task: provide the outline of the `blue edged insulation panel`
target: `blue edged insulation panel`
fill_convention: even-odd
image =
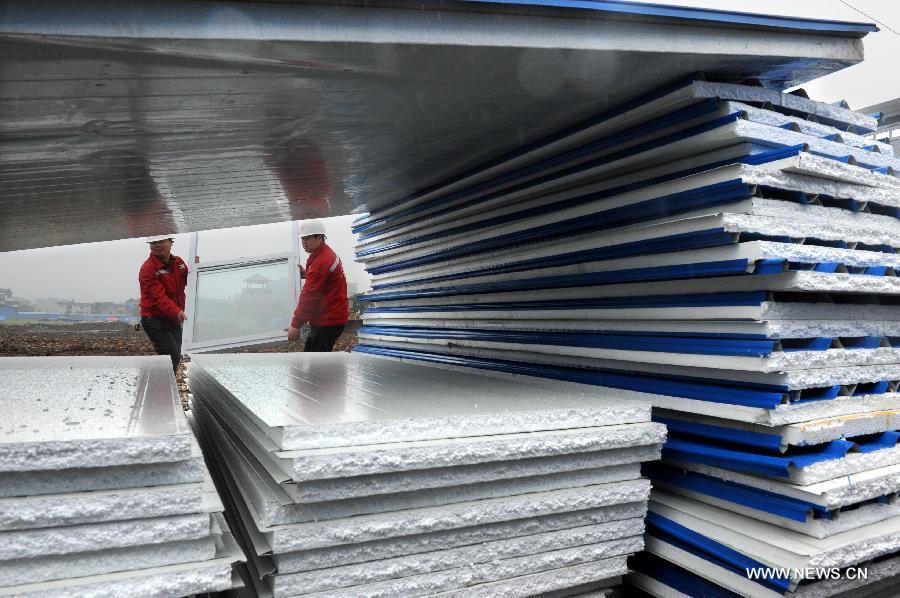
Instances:
[[[631,373],[626,371],[592,370],[535,365],[523,362],[461,357],[434,352],[415,351],[378,346],[377,344],[361,343],[355,350],[371,354],[452,366],[462,366],[520,375],[529,375],[549,378],[641,393],[649,393],[715,403],[746,406],[772,410],[788,400],[789,392],[786,388],[774,386],[730,385],[695,379],[644,375]]]
[[[741,594],[730,591],[686,569],[648,552],[644,552],[629,561],[630,567],[639,575],[645,576],[669,589],[677,591],[686,596],[702,596],[706,598],[741,598]],[[634,574],[631,579],[627,580],[630,592],[637,596],[658,596],[659,594],[649,593],[639,577]]]
[[[859,449],[855,443],[845,440],[834,440],[822,445],[795,451],[791,454],[769,454],[750,451],[742,448],[734,448],[725,442],[708,440],[697,441],[671,434],[663,450],[664,458],[674,461],[703,464],[732,470],[788,479],[796,471],[826,461],[845,458],[851,449]],[[888,449],[896,445],[896,432],[889,432],[891,438],[881,438],[868,446],[868,451]]]
[[[801,564],[840,551],[843,531],[875,539],[898,525],[895,538],[870,542],[881,559],[900,546],[900,513],[893,501],[900,488],[898,440],[900,357],[900,163],[891,150],[866,140],[862,115],[802,97],[746,86],[695,82],[670,86],[468,174],[395,201],[356,220],[357,255],[373,276],[357,351],[389,358],[576,382],[596,387],[599,395],[651,400],[655,420],[669,426],[662,464],[644,467],[658,490],[704,508],[724,508],[781,550],[793,551],[798,537],[809,537],[812,548],[796,557]],[[689,595],[731,596],[735,579],[775,596],[787,592],[797,579],[741,580],[747,567],[767,567],[740,538],[727,545],[711,538],[685,515],[682,524],[652,511],[647,521],[651,553],[636,561],[633,585],[653,594],[655,582]]]
[[[654,463],[646,465],[643,470],[644,474],[660,483],[708,495],[722,500],[751,508],[763,513],[791,519],[800,522],[806,522],[810,517],[831,519],[834,515],[830,510],[814,503],[738,483],[730,482],[714,477],[683,470],[669,466]]]
[[[649,512],[646,521],[648,535],[662,540],[703,559],[734,572],[743,573],[746,568],[765,569],[766,565],[722,544],[656,513]],[[789,587],[789,580],[768,580],[760,584],[772,589],[785,590]]]
[[[695,279],[697,292],[732,286],[755,288],[760,306],[774,292],[792,296],[783,309],[816,310],[802,298],[832,294],[846,276],[866,277],[865,303],[892,304],[895,286],[893,249],[887,244],[865,243],[865,248],[811,236],[821,231],[812,225],[802,238],[764,229],[773,219],[761,210],[756,228],[734,233],[723,227],[673,233],[691,223],[694,211],[735,203],[733,214],[753,213],[752,199],[760,194],[761,171],[767,163],[779,167],[766,173],[796,170],[801,162],[826,170],[844,162],[840,151],[823,159],[806,152],[807,144],[786,144],[781,137],[786,128],[750,123],[756,128],[744,133],[735,128],[743,123],[742,113],[717,114],[715,105],[704,100],[643,122],[636,121],[562,153],[545,155],[505,171],[493,164],[491,176],[442,194],[433,190],[388,213],[373,214],[357,223],[362,239],[359,254],[375,275],[369,300],[373,317],[362,331],[363,344],[399,349],[396,342],[442,340],[440,344],[495,345],[526,352],[529,345],[705,355],[767,356],[775,352],[823,351],[830,355],[844,349],[873,349],[872,356],[890,344],[890,336],[871,335],[841,339],[808,331],[754,337],[722,334],[711,340],[703,335],[669,335],[661,322],[658,334],[646,333],[642,337],[558,331],[529,333],[514,326],[480,331],[476,326],[417,326],[416,313],[447,314],[464,321],[468,312],[492,310],[495,321],[514,311],[609,309],[670,306],[697,294],[684,292]],[[806,188],[784,174],[784,188],[766,177],[765,199],[780,209],[809,212],[817,218],[840,215],[841,208],[825,208],[817,191],[835,191],[826,182]],[[888,187],[893,175],[872,175],[873,170],[847,163],[847,190],[868,191],[862,184],[867,177],[880,176]],[[577,238],[584,249],[535,256],[532,243]],[[603,238],[625,234],[647,220],[661,230],[630,242],[609,245]],[[833,398],[847,389],[833,384],[820,385],[805,393],[804,400]],[[667,162],[661,157],[682,157],[688,150],[702,157],[689,169],[682,168],[685,158]],[[778,285],[767,276],[796,273],[800,284]],[[602,297],[629,283],[635,291],[626,298]],[[616,163],[615,176],[602,177],[591,169]],[[672,295],[658,294],[663,281],[678,281]],[[378,316],[403,313],[403,319],[379,326]],[[397,225],[388,221],[420,212],[420,219]],[[716,374],[695,369],[683,372],[695,378],[713,378]],[[854,383],[883,384],[890,373],[882,372],[878,380],[854,379]],[[871,358],[856,352],[854,366]],[[775,112],[773,117],[792,122],[790,114]],[[567,218],[559,212],[589,208]],[[441,220],[439,216],[457,212],[457,220]],[[545,195],[561,198],[556,203],[539,200]],[[711,293],[732,300],[739,293]],[[561,299],[579,288],[578,299]],[[737,148],[733,158],[721,159],[732,148]],[[742,239],[766,239],[760,246]],[[827,139],[834,144],[840,137],[832,133]],[[440,347],[429,347],[429,353],[441,353]],[[890,204],[888,196],[874,198]]]

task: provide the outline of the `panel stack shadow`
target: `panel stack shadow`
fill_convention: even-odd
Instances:
[[[900,164],[889,145],[865,137],[878,125],[874,116],[759,87],[692,80],[675,84],[476,170],[357,219],[358,255],[374,278],[357,352],[591,384],[654,404],[654,419],[669,426],[663,461],[644,470],[655,484],[648,519],[648,553],[636,561],[631,583],[658,597],[726,590],[741,595],[836,595],[852,590],[862,595],[898,582],[900,454],[897,444],[900,368],[900,181],[895,174]],[[872,573],[866,580],[855,574],[860,565]]]
[[[648,403],[607,400],[591,386],[500,376],[348,353],[195,355],[189,370],[195,417],[229,515],[248,556],[248,580],[260,596],[360,597],[391,596],[528,596],[552,592],[601,591],[616,585],[627,570],[626,557],[642,549],[643,521],[650,484],[640,476],[640,463],[658,459],[665,427],[651,422]]]
[[[232,589],[232,564],[243,558],[221,514],[223,509],[181,407],[168,357],[27,357],[0,360],[0,494],[0,595],[31,596],[181,596]]]

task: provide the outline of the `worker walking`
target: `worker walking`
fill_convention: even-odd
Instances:
[[[170,356],[175,372],[181,359],[182,326],[185,319],[185,289],[187,281],[188,269],[183,259],[170,253],[174,241],[170,236],[161,235],[147,238],[150,249],[150,255],[141,266],[139,274],[141,323],[157,354]]]
[[[325,242],[326,237],[324,223],[320,220],[312,220],[300,223],[300,233],[303,249],[309,254],[305,271],[305,281],[288,333],[288,340],[295,341],[300,338],[303,325],[309,323],[310,331],[304,345],[304,352],[329,352],[343,331],[349,316],[346,280],[340,258],[335,253]]]

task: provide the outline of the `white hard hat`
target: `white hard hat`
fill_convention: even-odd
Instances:
[[[161,234],[159,235],[155,235],[146,237],[145,240],[146,243],[150,243],[158,241],[169,240],[173,240],[173,236],[166,234]]]
[[[302,221],[299,224],[299,233],[300,237],[304,237],[312,235],[325,235],[326,233],[323,220],[317,219]]]

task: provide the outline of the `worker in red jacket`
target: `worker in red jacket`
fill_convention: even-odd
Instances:
[[[304,352],[330,352],[343,330],[349,316],[346,280],[340,258],[335,253],[325,242],[326,237],[324,223],[320,220],[312,220],[300,223],[300,235],[303,248],[309,255],[305,270],[305,281],[301,291],[300,298],[288,331],[288,340],[294,341],[300,339],[302,326],[308,323],[311,328],[304,345]]]
[[[170,254],[174,240],[170,236],[161,235],[147,238],[150,250],[150,254],[139,270],[141,324],[158,355],[170,355],[176,373],[181,357],[182,324],[185,320],[185,291],[188,269],[181,257]]]

